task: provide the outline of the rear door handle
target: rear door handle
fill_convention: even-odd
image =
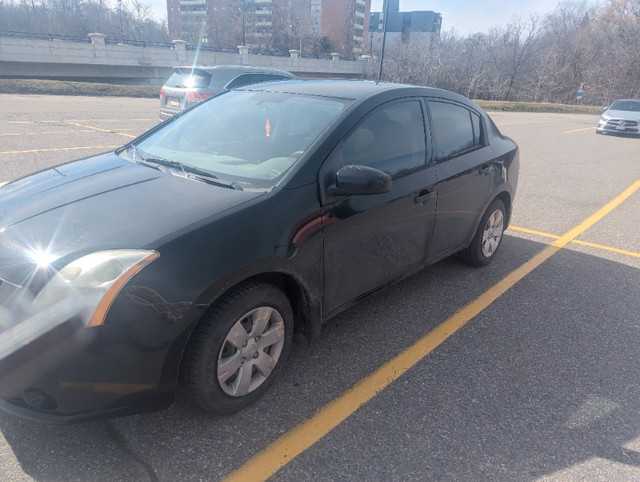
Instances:
[[[427,203],[429,199],[435,195],[435,191],[433,190],[423,190],[419,192],[418,196],[416,196],[414,200],[416,204],[423,206]]]

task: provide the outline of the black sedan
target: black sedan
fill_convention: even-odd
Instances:
[[[308,341],[318,336],[322,323],[366,296],[456,252],[471,265],[482,266],[493,260],[510,217],[518,176],[518,149],[477,105],[460,95],[437,89],[368,82],[330,81],[289,81],[245,87],[218,95],[168,120],[118,150],[51,168],[0,187],[0,406],[19,415],[50,422],[74,422],[160,409],[171,404],[180,385],[203,410],[221,413],[235,412],[261,396],[282,368],[293,339]]]

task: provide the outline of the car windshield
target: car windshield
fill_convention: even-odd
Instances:
[[[640,112],[640,101],[636,100],[619,100],[614,102],[610,108],[610,110],[627,111],[635,111]]]
[[[241,188],[267,188],[275,184],[291,167],[321,133],[348,105],[348,101],[332,98],[259,91],[230,91],[201,104],[163,127],[136,145],[136,153],[145,160],[161,159],[208,172],[217,178],[236,183]]]

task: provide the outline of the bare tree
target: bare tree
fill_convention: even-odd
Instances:
[[[536,46],[540,37],[540,19],[535,16],[531,16],[526,20],[517,18],[510,22],[505,29],[494,29],[487,45],[488,51],[495,67],[496,85],[499,86],[500,94],[496,96],[502,100],[511,100],[512,93],[517,87],[517,83],[523,81],[523,73],[529,68],[536,53]]]
[[[0,6],[0,29],[15,30],[36,33],[45,33],[75,35],[79,36],[94,32],[104,33],[109,37],[120,38],[124,32],[126,38],[162,41],[168,41],[166,25],[158,22],[151,16],[151,6],[140,0],[126,0],[120,5],[114,0],[110,4],[105,0],[4,0]],[[122,12],[123,28],[123,33],[120,27],[120,11]]]

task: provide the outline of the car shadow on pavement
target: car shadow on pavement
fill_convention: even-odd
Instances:
[[[606,478],[640,472],[640,359],[637,355],[640,336],[640,270],[620,263],[565,249],[541,265],[395,382],[278,473],[278,480],[334,479],[453,479],[526,480],[543,477],[585,478],[597,471]],[[170,410],[75,426],[40,425],[0,412],[0,464],[11,469],[8,479],[155,480],[220,479],[406,348],[534,255],[545,245],[508,235],[493,265],[482,269],[467,268],[454,257],[434,265],[334,318],[323,327],[321,338],[308,348],[295,346],[280,377],[263,399],[236,415],[221,417],[202,414],[181,398]]]

